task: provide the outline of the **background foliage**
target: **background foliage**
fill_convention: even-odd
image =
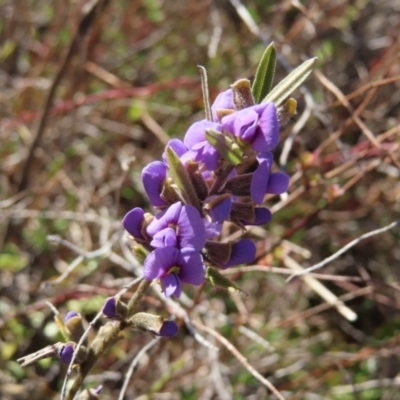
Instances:
[[[265,228],[248,231],[247,236],[259,239],[256,266],[237,269],[229,274],[250,296],[244,298],[207,287],[197,293],[190,287],[179,303],[188,312],[198,333],[221,350],[206,347],[191,335],[179,313],[180,334],[172,340],[161,340],[140,359],[125,398],[182,399],[265,399],[268,391],[206,327],[230,341],[257,371],[272,382],[287,399],[397,399],[399,375],[400,232],[397,228],[362,242],[313,276],[332,294],[346,303],[335,307],[316,293],[315,282],[301,277],[285,283],[293,268],[306,267],[321,261],[358,236],[397,220],[400,209],[399,157],[400,79],[399,44],[400,6],[391,0],[353,1],[312,0],[308,2],[243,0],[251,25],[236,1],[133,0],[105,1],[95,18],[82,20],[83,11],[90,1],[0,1],[0,138],[0,219],[1,223],[0,286],[0,398],[5,399],[57,399],[66,368],[53,358],[23,369],[14,360],[61,339],[46,301],[53,303],[63,316],[68,310],[81,311],[89,322],[101,307],[105,297],[113,295],[137,274],[119,219],[134,206],[148,208],[140,180],[141,168],[159,157],[168,138],[183,136],[190,123],[203,118],[202,97],[196,65],[207,67],[212,99],[239,77],[251,77],[266,46],[274,40],[280,58],[275,83],[287,75],[286,67],[295,67],[307,58],[318,56],[317,71],[296,94],[299,114],[281,130],[281,144],[274,156],[292,177],[288,197],[266,199],[275,216]],[[87,381],[90,386],[105,385],[101,399],[116,399],[130,361],[152,337],[131,331],[99,364]],[[142,305],[144,310],[167,316],[176,311],[152,291]],[[235,237],[238,233],[228,228],[225,237]],[[51,89],[55,94],[46,107]],[[350,309],[358,316],[351,322]]]

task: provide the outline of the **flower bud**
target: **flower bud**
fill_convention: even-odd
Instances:
[[[68,334],[71,340],[78,342],[84,333],[83,321],[81,315],[78,313],[73,311],[69,311],[65,317],[64,320],[64,324],[66,328]]]
[[[132,328],[150,332],[158,336],[167,337],[171,337],[176,335],[178,331],[178,327],[176,323],[170,320],[166,320],[162,317],[142,312],[139,312],[132,317],[129,322],[130,322]]]
[[[65,344],[64,344],[58,348],[57,352],[61,362],[67,364],[71,362],[73,355],[77,345],[75,342],[69,342]],[[80,346],[77,354],[75,358],[75,362],[76,364],[80,364],[86,360],[88,355],[86,347],[82,346]]]
[[[236,110],[241,110],[248,107],[253,106],[255,103],[252,92],[250,82],[248,79],[240,79],[231,86],[233,94],[233,102]]]
[[[121,301],[119,297],[110,297],[106,300],[102,310],[103,314],[107,317],[114,320],[122,320],[126,318],[127,314],[127,308],[126,304]]]

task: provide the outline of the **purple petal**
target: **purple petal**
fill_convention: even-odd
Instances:
[[[179,217],[182,207],[182,202],[176,202],[169,207],[165,210],[157,214],[153,219],[147,228],[147,233],[152,237],[158,232],[172,225],[177,225]]]
[[[159,278],[169,273],[170,268],[177,265],[177,261],[179,256],[179,250],[173,247],[164,247],[162,248],[157,248],[147,256],[144,262],[144,278],[149,281]]]
[[[206,237],[207,239],[211,239],[216,237],[220,235],[222,230],[222,224],[217,223],[215,222],[211,222],[206,219],[203,219],[203,222],[205,227],[206,233]]]
[[[217,168],[220,156],[218,152],[211,144],[206,141],[198,143],[194,145],[189,153],[192,157],[194,161],[204,163],[208,171],[213,171]]]
[[[175,230],[172,228],[165,228],[154,235],[153,239],[150,244],[154,247],[156,248],[169,246],[173,247],[177,247],[177,239]]]
[[[271,221],[272,217],[271,211],[268,209],[264,207],[257,207],[259,208],[255,208],[255,221],[249,224],[250,225],[258,226],[263,225]]]
[[[182,282],[190,284],[197,286],[203,284],[205,280],[205,266],[201,254],[191,248],[183,248],[180,255],[179,266],[181,267],[178,275]]]
[[[218,223],[223,223],[224,220],[227,219],[230,213],[232,204],[232,200],[230,196],[222,201],[221,201],[209,210],[209,214],[210,214],[212,220]]]
[[[188,150],[182,141],[178,139],[174,138],[175,139],[171,139],[167,144],[167,146],[170,146],[175,152],[178,156],[179,157],[183,156]],[[165,151],[162,156],[162,158],[164,162],[165,165],[169,165],[168,164],[165,153]]]
[[[99,395],[101,392],[103,388],[102,384],[101,386],[100,384],[95,390],[95,394]]]
[[[62,363],[68,364],[71,362],[74,351],[74,347],[72,344],[68,344],[61,350],[60,355],[60,359]]]
[[[232,250],[231,257],[227,263],[221,266],[224,269],[233,266],[241,264],[245,264],[251,262],[255,259],[256,252],[256,248],[254,244],[251,240],[243,239],[236,243],[232,246]]]
[[[219,94],[211,107],[212,113],[213,121],[218,122],[218,119],[216,111],[218,109],[234,109],[233,98],[233,94],[232,89],[229,89]]]
[[[175,336],[178,332],[178,327],[175,321],[165,321],[162,326],[160,330],[157,334],[160,336],[165,337],[171,337]]]
[[[202,218],[200,214],[194,206],[190,205],[185,205],[182,209],[179,217],[178,224],[178,232],[179,244],[181,248],[186,247],[191,247],[198,251],[199,251],[204,247],[206,239],[206,235],[204,226]]]
[[[271,165],[272,167],[273,157],[271,153],[260,153],[257,158],[259,162],[259,166],[253,174],[250,191],[251,197],[255,203],[260,204],[263,202],[264,197],[267,192],[268,182],[269,180]]]
[[[179,278],[173,273],[164,276],[160,278],[164,293],[166,297],[171,297],[169,296],[174,295],[178,298],[181,294],[181,283]]]
[[[69,311],[64,318],[64,322],[66,323],[67,322],[71,319],[77,316],[79,317],[80,316],[77,312],[71,311]]]
[[[142,179],[145,190],[150,200],[151,204],[155,207],[163,207],[168,204],[160,197],[163,187],[163,183],[166,178],[167,167],[162,161],[156,161],[151,163],[143,169],[142,174]]]
[[[244,141],[248,143],[252,143],[254,135],[256,130],[258,119],[258,114],[253,110],[247,108],[239,111],[231,116],[236,116],[234,124],[234,130],[232,133],[240,138]]]
[[[252,145],[254,150],[260,152],[272,151],[279,143],[279,125],[276,108],[274,104],[269,102],[254,106],[254,109],[259,113],[258,126]]]
[[[277,173],[272,173],[269,178],[267,188],[267,193],[274,194],[281,194],[286,192],[288,188],[290,177],[286,173],[280,172],[275,172]]]
[[[111,319],[115,318],[116,316],[116,306],[115,299],[114,297],[110,297],[108,298],[107,298],[103,307],[102,312],[105,316]]]
[[[144,240],[144,238],[141,232],[142,226],[144,219],[144,212],[140,207],[139,209],[138,207],[133,209],[127,213],[122,221],[122,224],[129,234],[131,234],[134,238]]]
[[[221,130],[221,125],[217,123],[205,120],[201,120],[191,125],[185,135],[184,140],[184,144],[190,151],[193,146],[201,142],[207,141],[205,134],[207,129],[212,129],[216,130],[220,132]]]

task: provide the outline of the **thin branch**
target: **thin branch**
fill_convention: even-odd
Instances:
[[[367,233],[362,235],[358,238],[352,241],[332,255],[321,262],[310,267],[300,272],[291,275],[286,281],[287,283],[294,278],[316,270],[328,264],[334,260],[354,246],[364,240],[371,237],[385,232],[391,229],[400,224],[400,219],[399,219],[384,227]]]
[[[279,400],[285,400],[284,398],[275,387],[275,386],[266,379],[248,363],[247,359],[224,337],[214,330],[196,321],[193,321],[193,325],[197,326],[200,329],[205,331],[214,337],[224,345],[254,377],[267,387]]]
[[[85,340],[88,336],[92,328],[95,324],[102,316],[102,310],[96,316],[90,323],[88,327],[80,339],[76,347],[74,352],[65,377],[61,391],[60,400],[65,400],[66,394],[66,389],[68,380],[72,372],[73,366],[77,355],[80,348],[83,344]],[[116,296],[121,296],[142,280],[142,276],[133,280],[121,290],[117,294]],[[83,377],[82,380],[83,382]]]
[[[206,120],[208,121],[212,121],[212,115],[210,103],[209,94],[208,82],[207,73],[206,69],[203,66],[199,65],[197,67],[200,74],[203,98]]]
[[[125,379],[119,395],[118,400],[123,400],[127,388],[130,380],[132,376],[134,369],[138,362],[141,357],[151,348],[160,341],[160,337],[156,337],[158,338],[155,338],[142,348],[138,353],[134,359],[133,359],[125,376]]]

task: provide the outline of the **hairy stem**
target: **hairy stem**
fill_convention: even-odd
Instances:
[[[68,400],[73,400],[80,388],[85,378],[101,356],[105,353],[121,338],[121,334],[127,326],[126,321],[119,321],[117,322],[109,322],[101,328],[96,337],[90,345],[88,357],[86,361],[80,365],[80,369],[76,378],[65,399]],[[145,294],[151,285],[151,281],[142,280],[138,288],[128,303],[128,319],[132,316],[139,302]]]

